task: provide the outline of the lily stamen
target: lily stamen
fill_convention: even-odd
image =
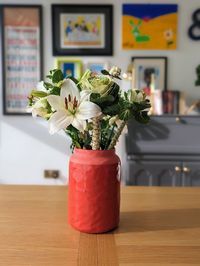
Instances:
[[[67,110],[68,108],[68,101],[66,97],[65,98],[65,106]]]
[[[78,105],[78,99],[77,101],[75,96],[73,103],[73,109],[75,109]]]

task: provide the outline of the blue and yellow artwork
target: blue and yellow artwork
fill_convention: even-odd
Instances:
[[[75,77],[75,64],[72,62],[64,62],[62,66],[63,68],[62,70],[65,77],[70,76]]]
[[[82,73],[82,62],[79,60],[75,60],[61,57],[56,60],[56,64],[55,67],[62,70],[63,74],[65,78],[68,77],[75,77],[73,78],[79,79]]]
[[[177,41],[177,31],[178,9],[178,4],[123,4],[123,15],[122,22],[123,20],[122,31],[122,45],[123,49],[167,49],[171,50],[176,49]]]

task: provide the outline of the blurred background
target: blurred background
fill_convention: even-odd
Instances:
[[[68,161],[71,153],[70,148],[70,140],[62,133],[56,135],[50,136],[47,129],[47,123],[39,119],[34,119],[30,116],[7,114],[3,114],[3,84],[1,81],[0,100],[1,104],[0,121],[0,184],[66,184],[68,176]],[[65,60],[79,60],[83,69],[87,68],[87,64],[97,64],[109,66],[116,65],[122,68],[122,72],[125,78],[122,82],[123,87],[136,86],[132,79],[127,78],[128,74],[133,75],[132,57],[167,57],[168,61],[167,82],[167,90],[183,92],[185,109],[182,114],[177,111],[170,116],[172,120],[166,122],[162,120],[156,121],[162,125],[168,123],[178,125],[181,118],[189,124],[191,120],[185,119],[186,112],[191,105],[200,99],[199,87],[195,86],[195,82],[197,78],[196,69],[200,62],[199,50],[200,46],[200,41],[194,41],[188,35],[188,29],[193,24],[192,15],[194,11],[200,8],[200,4],[199,0],[174,0],[173,3],[178,5],[178,19],[176,36],[177,47],[174,49],[124,49],[122,46],[122,7],[123,1],[113,0],[101,0],[94,3],[102,5],[109,4],[113,5],[113,23],[112,27],[113,39],[113,54],[97,56],[93,55],[65,55]],[[24,1],[4,1],[0,0],[1,5],[9,4],[16,5],[20,4],[27,5],[42,5],[42,19],[43,31],[41,40],[43,48],[42,61],[43,61],[42,72],[46,74],[51,69],[55,67],[59,62],[61,55],[53,55],[53,46],[52,41],[59,36],[52,29],[52,21],[51,4],[71,4],[72,2],[68,0],[58,0],[50,1],[46,0]],[[200,151],[197,144],[194,158],[186,152],[196,145],[193,143],[184,149],[176,151],[168,151],[171,161],[177,153],[187,159],[194,160],[198,163]],[[130,177],[130,170],[127,162],[133,159],[127,158],[127,150],[125,144],[125,134],[123,134],[117,148],[117,151],[121,158],[124,166],[124,170],[128,171]],[[192,129],[181,136],[173,137],[168,147],[177,141],[173,142],[176,139],[184,138],[183,142],[189,142],[193,135],[188,136],[195,129]],[[44,170],[59,170],[59,178],[44,178]],[[89,4],[94,5],[93,0],[81,1],[74,0],[72,4]],[[149,3],[171,4],[171,1],[148,0]],[[151,152],[144,149],[143,154],[152,154],[152,150],[155,152],[154,146],[151,141]],[[1,63],[1,80],[6,74]],[[159,115],[162,117],[166,114],[162,112],[152,115]],[[163,142],[157,143],[164,150]],[[5,25],[1,24],[1,31],[4,31]],[[133,4],[139,1],[125,1]],[[197,115],[198,119],[198,111],[189,115]],[[129,180],[126,184],[136,184]],[[159,140],[166,141],[166,136]],[[54,18],[54,20],[55,25],[59,23]],[[1,38],[1,47],[4,40],[5,39]],[[146,3],[146,1],[141,0],[140,3]],[[181,134],[182,130],[174,134]],[[174,169],[177,165],[173,165],[173,170],[177,173]],[[135,139],[141,140],[137,135]],[[183,147],[182,142],[178,147]],[[139,147],[140,153],[143,148]],[[134,75],[134,82],[137,77]],[[196,134],[195,141],[198,141]],[[165,127],[162,131],[166,132]],[[163,153],[160,151],[155,154]],[[191,122],[196,123],[197,120]],[[130,137],[130,141],[134,135]],[[167,161],[167,157],[163,157]]]

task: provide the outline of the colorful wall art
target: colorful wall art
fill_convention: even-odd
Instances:
[[[24,6],[16,5],[6,5],[1,7],[1,23],[2,27],[1,36],[2,50],[3,64],[2,62],[3,70],[3,111],[5,115],[27,115],[26,111],[28,102],[27,98],[35,86],[42,76],[42,6],[36,5],[22,5]]]
[[[82,74],[82,61],[78,60],[74,60],[72,59],[59,57],[59,58],[56,59],[56,63],[55,67],[61,69],[64,75],[64,77],[69,77],[69,76],[73,77],[77,79],[79,79]]]
[[[177,31],[178,9],[178,5],[174,4],[124,4],[122,10],[123,14],[122,37],[122,45],[123,49],[162,49],[171,50],[176,49],[177,37]]]

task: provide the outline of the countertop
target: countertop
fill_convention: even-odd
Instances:
[[[118,230],[104,234],[89,234],[81,233],[71,228],[67,223],[67,186],[14,186],[0,185],[0,265],[5,266],[71,266],[75,265],[94,266],[98,265],[107,266],[124,266],[139,265],[137,266],[149,265],[153,266],[160,265],[200,265],[200,188],[175,188],[153,187],[122,187],[121,200],[121,220]]]

